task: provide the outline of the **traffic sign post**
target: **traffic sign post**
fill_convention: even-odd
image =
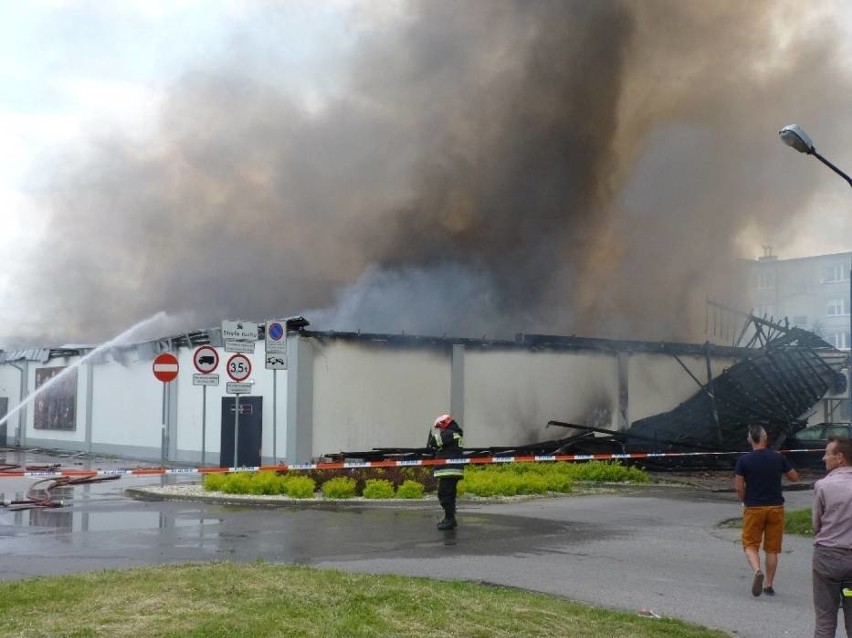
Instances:
[[[277,370],[282,369],[287,369],[287,320],[278,320],[266,322],[265,339],[265,368],[273,370],[273,451],[273,464],[277,464]]]
[[[167,432],[167,409],[166,390],[167,384],[177,378],[179,370],[179,362],[177,358],[173,353],[165,352],[158,355],[153,361],[152,368],[155,378],[163,383],[162,406],[161,454],[161,466],[165,468],[166,453],[168,441]]]
[[[197,347],[193,354],[193,363],[199,374],[193,375],[193,385],[202,385],[202,439],[201,462],[203,468],[206,462],[206,409],[207,399],[206,397],[208,385],[219,385],[218,375],[211,373],[218,367],[219,361],[219,355],[217,350],[213,346],[207,345]]]
[[[240,411],[239,400],[240,395],[245,388],[244,386],[251,387],[251,383],[242,383],[247,380],[251,373],[252,367],[250,359],[244,354],[238,353],[231,356],[228,360],[226,367],[227,375],[236,383],[227,385],[233,387],[228,390],[233,390],[235,395],[234,439],[234,463],[233,467],[238,467],[238,451],[239,415]]]

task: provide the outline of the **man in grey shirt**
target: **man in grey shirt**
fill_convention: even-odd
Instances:
[[[814,484],[812,519],[814,534],[814,545],[812,569],[815,616],[814,638],[834,638],[838,619],[838,607],[843,606],[846,636],[852,638],[852,566],[852,441],[832,438],[826,447],[823,459],[828,475]]]

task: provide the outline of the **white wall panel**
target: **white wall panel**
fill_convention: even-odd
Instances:
[[[93,444],[154,448],[158,457],[161,444],[162,416],[162,383],[153,376],[151,361],[138,361],[124,365],[111,361],[103,364],[95,364],[93,370],[93,404],[92,437]]]
[[[565,428],[546,428],[547,422],[553,420],[583,424],[609,410],[610,420],[599,427],[615,427],[618,402],[618,364],[616,356],[599,353],[533,352],[525,350],[467,350],[465,354],[465,421],[463,425],[466,445],[488,447],[526,444],[568,436]]]
[[[450,351],[429,350],[423,347],[411,348],[384,345],[373,342],[354,342],[339,340],[315,342],[313,404],[313,450],[315,456],[343,451],[365,451],[377,447],[423,447],[435,417],[449,410],[450,396]]]

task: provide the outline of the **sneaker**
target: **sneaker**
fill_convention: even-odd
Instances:
[[[760,596],[763,591],[763,585],[764,577],[763,572],[759,570],[755,572],[751,590],[752,594],[756,597]]]
[[[774,596],[775,594],[774,588],[771,586],[767,587],[763,587],[763,594],[770,596]]]

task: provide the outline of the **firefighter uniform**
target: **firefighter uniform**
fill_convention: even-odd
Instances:
[[[430,432],[427,446],[434,454],[435,458],[444,459],[459,459],[463,457],[463,431],[456,421],[449,415],[445,414],[435,419],[434,428]],[[457,528],[457,522],[455,517],[456,507],[457,484],[463,477],[463,464],[436,465],[432,475],[438,480],[438,500],[445,513],[445,517],[438,525],[438,529],[447,530]]]

